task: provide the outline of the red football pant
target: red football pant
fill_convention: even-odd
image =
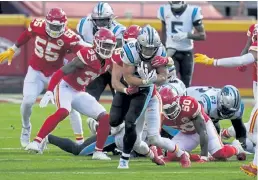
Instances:
[[[34,140],[40,143],[45,137],[55,129],[59,122],[60,122],[66,118],[69,114],[68,110],[67,110],[64,108],[59,108],[55,113],[47,118],[42,126],[35,139]]]
[[[108,114],[101,114],[98,118],[97,120],[99,123],[97,130],[97,136],[96,145],[95,149],[98,151],[102,151],[104,147],[105,142],[108,136],[110,131],[109,116]]]
[[[232,157],[234,154],[235,156],[237,151],[235,147],[228,145],[224,145],[223,148],[214,153],[212,156],[217,159],[226,159]]]

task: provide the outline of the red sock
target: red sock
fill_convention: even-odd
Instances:
[[[237,151],[235,147],[228,145],[224,145],[223,148],[214,153],[212,156],[217,159],[224,159],[229,158],[236,154]]]
[[[95,149],[98,151],[102,151],[104,147],[105,142],[109,134],[110,130],[109,119],[109,115],[107,114],[103,114],[105,115],[101,115],[98,119],[99,125],[97,129],[97,138],[96,145]]]
[[[52,115],[47,118],[41,128],[37,135],[37,136],[34,140],[40,143],[46,136],[54,130],[58,123],[66,118],[69,114],[68,110],[64,109],[65,108],[60,108]]]
[[[190,160],[194,162],[197,161],[201,160],[200,159],[200,155],[198,154],[190,154]]]
[[[157,146],[157,150],[158,156],[159,156],[163,155],[162,148],[158,147]]]

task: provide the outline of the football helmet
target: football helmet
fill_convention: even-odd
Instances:
[[[241,97],[239,92],[237,88],[231,85],[225,85],[218,94],[218,112],[220,116],[224,118],[228,118],[234,115],[234,113],[238,111],[240,107],[241,103]]]
[[[60,8],[52,8],[47,14],[45,20],[46,24],[45,28],[48,35],[53,38],[57,38],[61,36],[65,31],[67,23],[67,17],[64,11]]]
[[[149,25],[147,25],[141,29],[137,38],[136,48],[142,60],[150,60],[155,54],[159,48],[161,44],[161,42],[160,37],[158,33],[154,28]]]
[[[101,58],[106,59],[111,57],[116,46],[116,38],[112,31],[106,28],[101,28],[95,33],[94,38],[94,50],[99,54]]]
[[[112,8],[108,3],[104,2],[99,2],[93,9],[91,16],[94,27],[95,28],[98,30],[99,28],[104,27],[109,29],[111,26],[113,19],[115,18],[114,13]]]
[[[175,91],[174,91],[170,88],[166,86],[162,86],[159,91],[160,96],[161,96],[163,107],[163,113],[165,117],[171,120],[173,120],[177,118],[181,111],[181,107],[179,103],[180,98]]]
[[[130,26],[124,31],[123,38],[123,43],[125,44],[129,41],[137,39],[138,35],[142,28],[140,26],[136,25],[132,25]]]
[[[175,11],[183,9],[186,5],[184,1],[168,1],[172,9],[173,10],[177,10]]]

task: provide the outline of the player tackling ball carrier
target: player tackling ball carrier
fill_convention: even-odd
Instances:
[[[85,87],[93,80],[101,74],[106,72],[111,69],[112,63],[111,58],[116,45],[116,39],[113,33],[109,30],[105,28],[101,28],[94,36],[94,44],[93,48],[89,47],[86,47],[77,52],[77,57],[64,66],[54,74],[50,81],[48,88],[40,103],[40,107],[46,107],[49,101],[54,101],[54,93],[57,107],[58,107],[57,111],[52,115],[47,118],[33,142],[28,145],[25,149],[30,151],[39,152],[40,148],[39,146],[41,142],[50,132],[54,130],[58,123],[65,119],[73,109],[84,115],[90,116],[99,121],[99,126],[97,132],[97,139],[95,151],[92,158],[94,159],[107,160],[111,160],[106,154],[102,152],[104,144],[109,134],[110,129],[109,122],[109,116],[103,106],[97,102],[96,98],[85,92]]]

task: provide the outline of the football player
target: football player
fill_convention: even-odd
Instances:
[[[176,150],[176,154],[181,158],[181,164],[184,168],[190,166],[189,158],[184,151],[178,149],[176,145],[172,145],[168,143],[170,140],[166,138],[162,138],[159,133],[160,121],[160,103],[158,94],[156,91],[154,83],[159,84],[163,84],[167,79],[167,68],[163,65],[150,71],[148,64],[150,64],[153,59],[161,59],[166,58],[166,53],[164,48],[161,43],[160,38],[156,30],[149,25],[144,26],[135,41],[131,41],[123,46],[121,53],[121,57],[123,62],[123,77],[129,86],[134,86],[139,87],[139,91],[135,93],[129,98],[127,110],[124,115],[120,105],[116,106],[112,105],[111,113],[115,113],[118,115],[110,118],[111,126],[115,126],[119,124],[125,119],[125,131],[123,148],[123,152],[120,159],[118,168],[128,168],[130,154],[134,145],[141,143],[141,133],[137,134],[138,127],[142,131],[145,119],[147,124],[148,138],[150,144],[158,146],[168,150],[172,152]]]
[[[220,128],[219,121],[225,119],[230,119],[233,126],[236,132],[236,138],[241,144],[244,149],[246,149],[246,129],[242,120],[244,111],[244,104],[241,99],[241,97],[237,88],[231,85],[227,85],[220,89],[211,87],[201,86],[195,86],[187,88],[187,95],[195,98],[204,108],[205,112],[212,120],[217,130],[218,135],[220,132]]]
[[[106,2],[100,2],[95,5],[92,12],[89,16],[82,18],[79,22],[77,26],[77,31],[87,44],[93,44],[93,39],[94,35],[100,28],[104,27],[112,31],[116,37],[117,41],[117,46],[118,48],[122,46],[122,37],[126,27],[122,25],[115,21],[115,16],[112,7]],[[100,97],[102,93],[105,89],[108,84],[114,97],[115,93],[111,83],[111,76],[110,71],[102,74],[98,77],[91,83],[87,87],[86,92],[87,92],[94,97],[99,101]],[[82,124],[80,116],[77,114],[73,113],[72,120],[72,124],[75,132],[77,132],[77,138],[83,138]],[[88,117],[87,121],[91,122],[93,119]]]
[[[92,157],[93,159],[110,160],[110,159],[106,154],[102,152],[104,144],[109,134],[110,129],[109,122],[109,116],[106,112],[105,108],[92,96],[84,91],[89,83],[101,74],[107,72],[112,67],[111,57],[116,45],[116,39],[112,31],[105,28],[102,28],[96,32],[94,36],[94,44],[93,48],[89,47],[86,47],[77,52],[77,57],[57,71],[53,76],[50,81],[47,91],[40,102],[40,107],[46,107],[49,101],[54,101],[54,93],[55,95],[55,100],[58,108],[56,112],[47,118],[33,142],[30,143],[26,148],[26,150],[36,152],[40,151],[39,145],[44,138],[52,131],[54,130],[58,123],[65,119],[73,109],[84,115],[90,116],[99,121],[99,125],[97,133],[97,139],[95,151]]]
[[[256,67],[255,75],[257,78],[257,62],[258,54],[257,39],[257,35],[258,27],[256,26],[257,27],[253,30],[252,43],[248,51],[248,53],[241,56],[225,58],[218,59],[210,58],[207,56],[203,54],[195,54],[195,62],[207,65],[209,65],[227,67],[234,67],[255,63],[255,69]],[[258,109],[258,105],[257,101],[255,101],[255,105],[251,113],[250,120],[249,118],[248,124],[250,125],[248,131],[248,138],[252,140],[252,142],[256,145],[257,142],[257,129]],[[245,165],[241,166],[241,170],[251,176],[257,176],[257,146],[256,146],[255,153],[254,159],[253,162],[248,165]],[[255,90],[256,92],[254,93],[257,93],[257,89]]]
[[[31,127],[30,118],[32,111],[32,107],[36,100],[39,94],[43,91],[44,87],[48,84],[49,80],[53,73],[63,66],[64,57],[68,51],[75,53],[81,48],[79,41],[78,35],[71,30],[72,29],[67,28],[67,18],[65,13],[62,9],[58,8],[54,8],[49,11],[44,19],[35,19],[31,22],[29,26],[20,36],[15,44],[10,48],[6,51],[0,54],[0,62],[2,62],[6,59],[8,59],[8,63],[10,66],[15,52],[30,40],[35,38],[35,47],[32,55],[29,61],[29,65],[27,73],[24,81],[23,94],[23,98],[21,106],[22,124],[22,130],[20,140],[22,147],[26,147],[30,141]]]
[[[172,57],[175,63],[177,73],[179,73],[182,81],[183,81],[186,87],[190,87],[193,71],[193,40],[199,41],[201,40],[205,40],[206,36],[204,28],[202,21],[203,17],[201,13],[201,8],[197,6],[194,6],[187,4],[183,1],[169,1],[169,4],[161,6],[158,10],[157,17],[161,20],[162,24],[162,41],[166,46],[167,52],[167,56]],[[195,29],[195,32],[192,31]]]
[[[51,134],[47,136],[42,144],[41,149],[42,153],[45,148],[47,143],[52,144],[69,153],[71,153],[74,155],[79,155],[86,156],[90,155],[94,153],[94,149],[96,145],[97,136],[93,135],[87,139],[81,144],[79,145],[76,143],[67,138],[62,138]],[[116,147],[120,152],[123,148],[123,144],[124,128],[124,123],[119,126],[119,128],[114,131],[111,130],[111,135],[109,135],[104,145],[103,151],[107,152],[112,152]],[[151,146],[150,149],[146,143],[145,143],[148,150],[149,151],[141,151],[145,149],[146,148],[134,147],[134,150],[147,156],[155,163],[159,165],[164,165],[164,161],[159,157],[154,146]],[[146,136],[142,138],[145,139]]]
[[[222,129],[221,134],[221,136],[223,139],[236,138],[236,132],[233,126],[230,126],[230,127],[226,129]],[[252,153],[256,152],[255,151],[255,144],[248,138],[246,138],[246,151]],[[247,130],[248,129],[249,129],[250,124],[246,123],[244,123],[244,124]],[[232,141],[235,142],[235,141],[236,140]]]
[[[209,158],[208,157],[208,151],[214,158],[221,159],[225,159],[230,157],[234,155],[238,155],[244,157],[242,147],[238,143],[235,148],[234,146],[223,145],[217,132],[212,122],[209,117],[204,111],[203,107],[193,97],[187,96],[178,96],[173,93],[172,89],[166,87],[162,87],[159,92],[161,96],[163,105],[163,113],[164,115],[163,124],[174,128],[180,130],[180,132],[174,136],[175,137],[171,140],[171,144],[178,144],[179,148],[184,149],[189,152],[190,152],[194,149],[200,144],[201,148],[201,152],[199,162],[207,162]]]

